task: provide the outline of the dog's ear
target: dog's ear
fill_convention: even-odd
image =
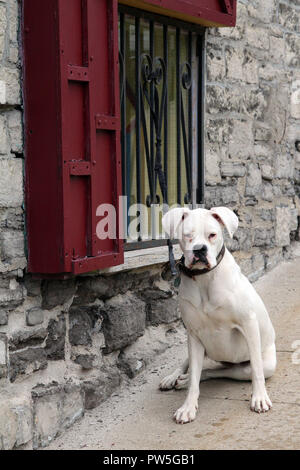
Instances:
[[[180,234],[179,235],[180,230],[179,229],[183,220],[187,217],[190,210],[187,208],[174,208],[169,211],[163,216],[162,221],[162,225],[164,230],[168,235],[171,239],[177,238]]]
[[[210,211],[212,215],[221,225],[221,226],[225,227],[229,234],[232,239],[233,235],[237,229],[239,221],[237,216],[236,215],[233,211],[226,207],[215,207],[210,210]]]

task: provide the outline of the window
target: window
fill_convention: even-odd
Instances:
[[[134,208],[126,219],[125,226],[130,226],[138,211],[134,203],[145,204],[149,225],[140,216],[137,238],[127,238],[127,248],[143,247],[149,244],[163,244],[159,219],[154,218],[152,208],[165,200],[170,204],[187,202],[195,204],[203,201],[203,109],[204,43],[202,26],[234,26],[236,15],[236,0],[135,0],[134,4],[146,9],[148,13],[120,5],[118,17],[118,4],[133,4],[132,0],[27,0],[22,3],[23,83],[25,138],[25,152],[26,228],[28,255],[28,271],[40,277],[66,277],[124,264],[123,226],[119,209],[122,194],[128,195],[127,207]],[[114,224],[113,237],[103,237],[97,227],[106,227],[106,210],[109,206]],[[163,196],[159,181],[164,176],[168,189]],[[119,71],[121,76],[121,101],[119,87]],[[161,154],[161,172],[159,162]],[[120,68],[118,61],[120,51]]]
[[[202,126],[203,122],[202,102],[203,84],[202,59],[203,41],[203,27],[127,7],[119,6],[120,87],[121,93],[121,134],[123,194],[126,195],[124,212],[126,219],[123,224],[128,227],[126,249],[134,249],[164,243],[161,225],[162,206],[165,202],[168,206],[187,204],[194,205],[202,202],[203,184]],[[132,224],[135,230],[131,230]]]

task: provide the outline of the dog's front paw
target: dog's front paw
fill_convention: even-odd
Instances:
[[[263,413],[269,411],[272,407],[272,403],[265,389],[263,392],[257,393],[253,392],[252,396],[251,397],[251,402],[250,406],[251,410],[256,412],[259,413]]]
[[[180,407],[176,412],[175,411],[174,418],[177,424],[184,424],[190,422],[191,422],[195,419],[197,410],[198,408],[198,404],[193,402],[194,403],[184,403],[182,407]]]
[[[162,391],[171,390],[175,386],[178,375],[177,373],[170,374],[172,375],[167,376],[163,379],[162,380],[159,385],[159,389]]]

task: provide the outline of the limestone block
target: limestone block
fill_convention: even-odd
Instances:
[[[24,250],[24,236],[23,232],[13,231],[12,232],[8,231],[3,231],[0,235],[0,247],[1,259],[7,261],[12,260],[16,258],[25,257]]]
[[[262,2],[259,0],[252,0],[248,5],[248,12],[250,16],[261,21],[265,23],[272,23],[275,18],[277,2],[274,0],[265,0]]]
[[[11,42],[17,43],[18,39],[19,19],[19,5],[18,0],[9,0],[8,16],[9,30],[9,37]]]
[[[225,65],[224,56],[222,48],[218,45],[207,43],[207,80],[212,81],[222,80],[225,75]]]
[[[5,155],[9,154],[9,146],[7,128],[7,121],[5,115],[0,115],[0,155]]]
[[[0,326],[4,326],[7,325],[8,321],[8,315],[6,311],[2,309],[0,309]]]
[[[214,144],[218,143],[222,144],[226,144],[228,141],[229,131],[229,127],[233,126],[232,120],[219,118],[217,119],[207,119],[207,136],[209,143]]]
[[[254,234],[254,246],[263,247],[267,246],[270,247],[274,246],[274,229],[262,228],[256,228]]]
[[[180,313],[178,305],[178,300],[174,297],[169,299],[163,300],[152,301],[147,304],[147,322],[153,325],[158,325],[162,323],[172,323],[180,318]]]
[[[271,248],[273,249],[267,250],[266,257],[266,269],[269,270],[273,269],[274,268],[281,262],[283,258],[282,253],[282,249],[275,248]]]
[[[254,142],[253,135],[253,131],[252,127],[253,125],[251,120],[243,120],[235,119],[231,128],[229,131],[229,138],[228,151],[229,157],[235,160],[240,160],[244,161],[248,158],[253,156],[253,148]]]
[[[39,447],[47,447],[52,440],[60,433],[67,428],[84,415],[84,395],[79,384],[72,382],[68,382],[64,384],[58,384],[56,381],[49,384],[40,384],[33,388],[32,392],[34,424],[33,437],[33,446],[35,449]]]
[[[238,161],[228,161],[224,162],[221,162],[221,175],[224,177],[241,177],[245,176],[246,172],[246,169],[244,164]]]
[[[20,78],[20,73],[19,69],[15,68],[1,67],[0,70],[0,104],[19,105],[21,104],[21,99]]]
[[[254,47],[260,49],[268,50],[270,46],[270,40],[268,31],[265,29],[260,27],[256,27],[248,23],[246,30],[245,36],[249,46]]]
[[[59,305],[63,305],[66,302],[72,298],[76,291],[76,286],[74,280],[70,280],[60,281],[53,280],[45,281],[42,285],[42,308],[49,310]]]
[[[223,186],[211,187],[207,186],[205,192],[205,208],[209,208],[223,205],[234,206],[238,203],[240,198],[239,193],[236,186]]]
[[[206,173],[206,184],[210,185],[214,185],[218,184],[221,180],[220,169],[220,163],[219,158],[216,147],[215,145],[213,148],[209,147],[207,149],[205,161]]]
[[[45,447],[57,436],[60,430],[60,420],[62,404],[62,400],[61,389],[54,385],[47,387],[41,385],[34,388],[32,392],[34,407],[34,427],[33,446],[34,448]],[[46,389],[44,394],[42,389]]]
[[[101,306],[97,305],[91,306],[72,306],[69,311],[69,339],[70,343],[74,346],[92,346],[92,335],[95,325],[98,319],[102,323],[103,318],[101,308]],[[53,323],[50,325],[51,329],[60,331],[64,331],[65,327],[62,318],[57,326]],[[51,336],[57,336],[54,330]],[[62,344],[58,350],[62,351],[63,345]],[[51,340],[49,340],[49,348],[51,345]]]
[[[299,11],[285,4],[281,3],[279,3],[278,11],[279,23],[286,29],[300,33],[300,28]]]
[[[254,131],[254,135],[255,141],[259,141],[266,142],[271,138],[271,131],[269,127],[270,126],[264,126],[266,125],[260,123],[256,123],[256,126]]]
[[[291,93],[291,104],[290,108],[291,112],[291,116],[295,119],[300,119],[300,80],[296,80],[292,82]],[[299,126],[297,126],[297,136],[299,139]]]
[[[263,179],[271,181],[273,178],[274,173],[273,168],[271,165],[267,164],[261,164],[260,166],[262,177]]]
[[[45,350],[42,348],[28,348],[28,349],[11,353],[10,356],[10,366],[9,373],[11,382],[15,381],[18,375],[30,374],[33,372],[47,368],[47,363]]]
[[[295,66],[299,66],[300,62],[300,37],[294,34],[286,34],[285,38],[286,38],[285,58],[287,65],[297,67]]]
[[[9,346],[10,352],[16,350],[23,349],[30,346],[40,346],[43,342],[47,335],[47,329],[43,328],[44,327],[40,327],[36,329],[23,330],[25,329],[20,330],[16,330],[11,334],[9,342]]]
[[[68,428],[76,421],[84,415],[84,394],[79,384],[71,383],[67,383],[63,389],[62,411],[61,414],[61,428],[64,429]]]
[[[106,368],[101,369],[96,378],[92,378],[84,381],[83,383],[83,387],[85,399],[85,409],[92,409],[98,406],[110,396],[115,389],[115,388],[119,386],[121,381],[120,372],[114,367]]]
[[[245,195],[248,196],[256,196],[260,194],[262,189],[262,179],[261,172],[257,164],[253,163],[250,163],[248,169],[246,184],[246,188]]]
[[[264,90],[261,88],[253,88],[249,90],[248,89],[244,91],[244,99],[243,108],[246,114],[255,119],[262,119],[268,104],[268,90]]]
[[[123,296],[119,295],[107,301],[101,311],[104,318],[103,323],[103,329],[106,347],[105,352],[109,353],[115,350],[120,349],[134,342],[136,339],[144,334],[146,321],[146,304],[132,294],[127,294]]]
[[[294,174],[294,161],[292,157],[288,154],[286,153],[280,153],[275,156],[275,176],[278,178],[292,178]]]
[[[8,373],[8,368],[7,349],[7,339],[6,334],[4,334],[0,333],[0,379],[2,378],[6,378]],[[1,447],[1,442],[0,444],[0,449]]]
[[[297,208],[291,208],[290,211],[290,231],[294,231],[298,229],[298,222],[299,212]]]
[[[285,53],[285,41],[282,37],[271,36],[270,39],[270,59],[275,63],[282,63],[284,59]]]
[[[0,7],[0,58],[2,59],[4,53],[5,47],[5,37],[7,25],[6,9],[6,5],[1,4]]]
[[[0,207],[17,207],[22,205],[23,201],[23,163],[21,159],[12,158],[8,159],[0,159]]]
[[[238,87],[230,88],[225,88],[218,85],[208,85],[206,89],[207,103],[206,107],[209,114],[213,114],[225,112],[229,112],[234,111],[239,112],[241,108],[242,98],[240,91]]]
[[[258,83],[258,63],[254,56],[251,52],[246,49],[238,48],[239,49],[229,46],[227,46],[225,50],[226,64],[226,74],[229,79],[243,81],[247,83],[255,84]]]
[[[10,450],[16,447],[16,448],[25,444],[32,440],[33,433],[33,423],[32,412],[29,399],[25,396],[10,397],[3,393],[0,405],[0,450]]]
[[[262,186],[262,199],[266,201],[272,202],[273,200],[273,188],[271,183],[264,182]]]
[[[22,119],[22,115],[20,111],[14,110],[8,114],[8,128],[10,137],[11,147],[12,152],[17,153],[21,153],[23,150],[23,140]]]
[[[48,359],[55,360],[61,360],[65,359],[65,347],[66,325],[65,315],[60,315],[58,320],[51,319],[48,326],[48,334],[46,342],[46,348],[45,348],[47,355]]]
[[[43,310],[38,307],[33,307],[26,312],[26,324],[29,326],[35,326],[43,323],[44,316],[43,315]]]

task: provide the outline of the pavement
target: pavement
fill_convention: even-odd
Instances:
[[[277,335],[278,366],[275,375],[267,381],[267,389],[273,404],[272,410],[264,414],[258,414],[250,411],[249,402],[251,391],[251,382],[237,382],[225,379],[211,380],[201,384],[198,415],[193,423],[178,425],[172,419],[173,413],[183,402],[186,390],[159,392],[158,386],[160,379],[172,371],[186,356],[187,350],[185,342],[171,348],[153,360],[151,366],[128,384],[124,384],[104,403],[96,409],[86,412],[85,417],[52,443],[48,449],[146,450],[257,449],[300,449],[300,257],[296,257],[293,261],[282,263],[258,280],[254,285],[264,301],[272,319]]]

